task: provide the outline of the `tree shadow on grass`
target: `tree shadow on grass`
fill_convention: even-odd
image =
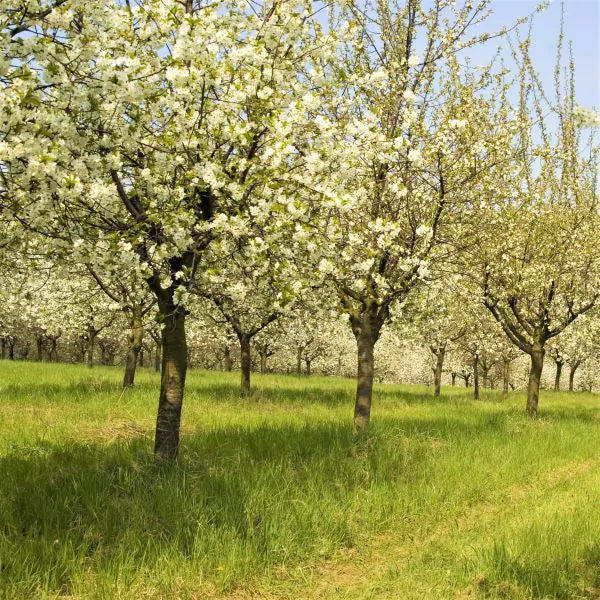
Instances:
[[[487,555],[489,575],[481,578],[478,582],[479,591],[486,597],[514,598],[521,597],[524,591],[531,598],[541,599],[552,598],[563,600],[570,600],[574,598],[597,598],[600,590],[600,577],[597,566],[600,562],[600,544],[593,544],[575,558],[567,550],[564,554],[554,549],[531,556],[514,556],[504,543],[496,543]]]
[[[320,424],[299,426],[263,425],[256,428],[226,427],[185,436],[180,460],[174,464],[158,463],[151,454],[147,438],[137,438],[106,444],[65,443],[60,445],[44,443],[16,448],[0,459],[0,595],[27,597],[39,593],[39,586],[66,594],[86,572],[129,578],[130,584],[163,563],[188,565],[195,573],[227,585],[276,565],[326,555],[343,546],[351,546],[364,520],[376,525],[398,509],[398,486],[420,486],[428,476],[426,465],[434,456],[428,436],[484,435],[490,424],[470,425],[453,420],[395,422],[377,426],[369,436],[356,437],[349,424]],[[408,427],[416,437],[408,443],[398,436]]]

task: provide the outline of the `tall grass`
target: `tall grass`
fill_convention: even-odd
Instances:
[[[522,415],[523,398],[517,393],[504,403],[496,392],[485,392],[483,401],[473,402],[464,389],[445,389],[442,399],[432,399],[427,388],[414,386],[379,386],[375,390],[373,424],[368,437],[355,438],[351,428],[353,382],[343,379],[285,376],[255,376],[255,393],[249,400],[238,397],[238,374],[191,371],[185,398],[181,458],[174,467],[157,463],[151,453],[158,380],[154,372],[142,370],[133,389],[121,390],[119,369],[61,365],[0,362],[0,598],[196,598],[259,594],[290,598],[321,597],[450,598],[460,591],[481,597],[588,598],[600,586],[598,563],[600,556],[600,481],[595,461],[600,449],[598,397],[587,394],[543,394],[539,419],[532,422]],[[358,553],[369,576],[345,581],[341,563],[354,564],[353,553]],[[322,579],[332,580],[324,593]]]

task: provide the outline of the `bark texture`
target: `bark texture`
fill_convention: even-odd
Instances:
[[[526,410],[526,414],[531,417],[535,417],[537,414],[539,399],[539,391],[544,359],[544,350],[540,348],[536,348],[530,355],[531,359],[531,365],[528,386]]]
[[[241,376],[241,394],[244,396],[248,396],[250,392],[251,362],[251,353],[250,336],[243,334],[238,335],[240,346]]]
[[[354,425],[357,431],[367,430],[370,420],[374,374],[374,347],[379,337],[381,328],[389,315],[389,310],[387,306],[379,307],[373,304],[364,308],[360,315],[351,315],[350,320],[353,332],[357,342],[357,383],[354,414]]]
[[[143,321],[141,311],[136,311],[131,318],[130,326],[130,330],[128,338],[128,350],[126,358],[123,385],[125,387],[133,386],[135,377],[136,369],[143,341]]]
[[[438,348],[434,353],[436,360],[434,370],[434,397],[439,397],[441,393],[441,383],[443,367],[444,360],[445,356],[445,352],[443,348]],[[454,377],[453,379],[453,386],[454,384]]]
[[[354,420],[355,427],[359,430],[364,430],[369,425],[372,400],[372,394],[374,374],[374,349],[375,341],[372,334],[368,331],[360,334],[357,340],[358,361],[357,370],[357,388],[355,401]]]
[[[187,367],[187,347],[185,329],[185,312],[171,301],[161,300],[159,306],[164,325],[161,336],[162,346],[162,365],[161,386],[156,426],[155,445],[154,451],[157,456],[165,459],[172,460],[176,458],[179,450],[179,434],[181,414]]]
[[[569,380],[569,391],[574,391],[574,379],[576,371],[579,366],[581,361],[576,361],[570,365]]]
[[[556,361],[556,371],[555,375],[554,390],[559,392],[560,388],[560,383],[562,370],[563,366],[563,362],[561,361]]]

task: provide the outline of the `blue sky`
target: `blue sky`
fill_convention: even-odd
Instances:
[[[577,102],[582,106],[600,108],[600,0],[565,0],[565,38],[572,41],[576,68],[576,82]],[[561,11],[561,1],[553,0],[548,9],[535,17],[532,38],[531,55],[535,68],[540,74],[547,91],[551,93],[553,89],[553,73],[556,56],[556,43],[560,27]],[[504,25],[509,25],[519,18],[533,11],[538,2],[533,0],[491,0],[491,7],[494,14],[486,21],[485,29],[489,31],[498,29]],[[488,51],[482,49],[471,53],[473,62],[477,62],[477,52],[482,52],[482,59],[488,56]],[[494,40],[494,49],[501,42]]]

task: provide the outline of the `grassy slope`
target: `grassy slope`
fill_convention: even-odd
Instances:
[[[185,402],[181,460],[174,468],[156,464],[150,453],[158,376],[142,370],[135,389],[122,392],[120,369],[0,362],[0,598],[307,598],[570,598],[600,598],[600,397],[586,394],[542,394],[540,419],[532,422],[522,416],[523,396],[516,394],[503,404],[495,392],[486,392],[482,402],[472,402],[462,389],[449,390],[436,402],[425,388],[413,386],[378,386],[375,394],[372,431],[367,439],[355,439],[351,427],[353,381],[313,377],[255,376],[255,397],[242,401],[237,394],[238,374],[190,372]]]

